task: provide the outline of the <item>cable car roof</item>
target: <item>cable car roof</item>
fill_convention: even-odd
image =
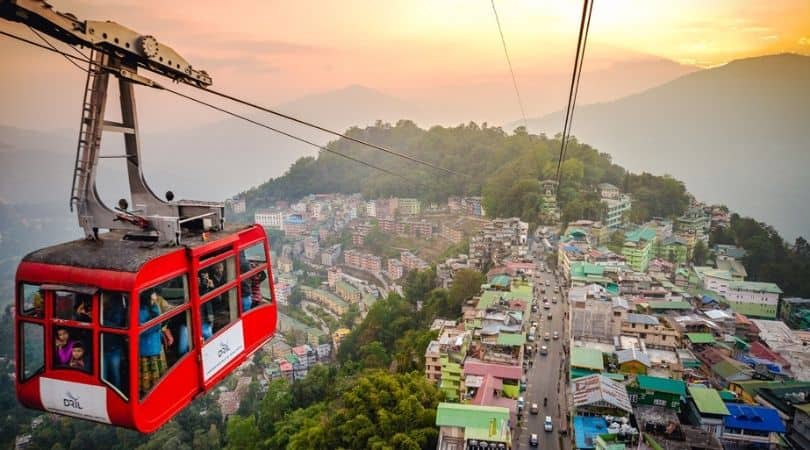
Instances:
[[[167,246],[151,242],[124,240],[125,232],[115,231],[100,234],[97,241],[81,239],[55,245],[32,252],[23,258],[23,262],[29,262],[125,272],[138,272],[143,265],[151,260],[182,248],[194,249],[237,233],[251,227],[248,225],[226,225],[225,230],[207,233],[207,239],[203,240],[202,234],[183,234],[181,246]]]

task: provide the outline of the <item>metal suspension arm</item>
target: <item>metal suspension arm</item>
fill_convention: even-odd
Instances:
[[[152,35],[141,35],[133,30],[111,21],[78,20],[74,14],[55,11],[52,5],[43,0],[0,0],[0,17],[25,24],[70,45],[87,47],[120,58],[126,65],[140,67],[184,83],[202,87],[206,87],[212,85],[212,78],[203,70],[194,69],[191,64],[170,47],[158,42]]]

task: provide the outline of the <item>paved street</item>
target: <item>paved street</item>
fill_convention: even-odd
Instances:
[[[560,292],[554,293],[554,289],[557,285],[553,274],[545,271],[535,274],[534,282],[537,287],[535,296],[539,309],[538,313],[532,314],[532,320],[538,322],[537,338],[533,345],[537,350],[532,358],[533,364],[529,368],[527,374],[527,390],[523,394],[525,401],[524,413],[516,430],[514,448],[529,449],[529,438],[531,433],[539,434],[539,449],[569,449],[570,445],[567,437],[561,441],[560,426],[565,421],[565,384],[564,373],[561,369],[563,358],[563,345],[566,334],[563,329],[564,314],[567,309]],[[544,431],[544,420],[546,416],[552,416],[553,432]],[[561,335],[559,339],[543,340],[546,332],[552,335],[555,330]],[[539,413],[535,415],[530,413],[531,403],[538,403]],[[548,345],[548,355],[540,355],[539,348],[543,345]],[[543,309],[544,297],[548,297],[551,309]],[[556,304],[552,302],[552,298],[558,299]],[[546,293],[542,292],[541,283],[545,289]],[[549,286],[545,286],[545,281],[549,281]],[[546,317],[551,313],[551,321]],[[542,257],[536,263],[542,263]],[[544,398],[548,400],[544,407]]]

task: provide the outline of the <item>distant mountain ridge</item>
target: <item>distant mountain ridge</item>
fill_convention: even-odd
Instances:
[[[691,192],[702,200],[724,203],[743,214],[771,223],[790,240],[799,235],[810,236],[810,216],[799,205],[810,205],[810,178],[806,175],[810,162],[810,126],[810,57],[792,53],[735,60],[723,66],[689,74],[654,88],[614,101],[576,107],[572,132],[578,139],[612,155],[616,162],[631,170],[670,174],[684,181]],[[562,128],[563,113],[557,112],[528,122],[530,131],[554,134]]]

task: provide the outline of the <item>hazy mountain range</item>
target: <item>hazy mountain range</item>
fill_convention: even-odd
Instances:
[[[734,210],[774,225],[788,239],[810,235],[810,214],[805,210],[810,203],[810,70],[810,57],[792,54],[783,54],[738,60],[723,66],[686,75],[657,87],[611,102],[578,106],[575,113],[572,132],[578,139],[612,155],[615,161],[629,170],[670,174],[684,181],[691,192],[703,201],[724,203]],[[563,115],[557,112],[531,121],[529,130],[553,135],[562,129]]]
[[[717,69],[701,70],[654,57],[609,65],[584,73],[573,133],[598,149],[612,154],[617,162],[631,170],[671,174],[684,180],[698,198],[727,204],[734,209],[772,223],[788,236],[809,235],[808,215],[793,208],[810,203],[810,179],[801,173],[808,165],[807,139],[808,95],[808,62],[807,56],[784,55],[737,61]],[[158,133],[142,130],[142,150],[146,178],[157,193],[172,189],[179,198],[222,199],[282,174],[298,157],[315,154],[317,149],[232,118],[227,118],[210,125]],[[276,107],[280,110],[338,130],[371,124],[378,120],[393,122],[401,118],[412,119],[423,127],[438,123],[446,125],[487,120],[497,126],[497,117],[514,117],[518,106],[509,85],[485,82],[472,86],[446,86],[400,98],[358,85],[305,97]],[[0,126],[0,198],[12,203],[60,202],[59,214],[67,214],[67,200],[76,142],[76,130],[40,132]],[[530,111],[554,111],[562,108],[567,94],[567,74],[521,76],[522,93]],[[111,205],[125,192],[123,166],[116,167],[120,160],[104,160],[98,185]],[[257,119],[319,143],[327,143],[333,137],[265,115],[253,115]],[[558,112],[531,121],[531,131],[555,133],[563,122]],[[103,142],[104,154],[122,154],[121,139],[111,134]],[[468,102],[449,102],[465,92]],[[522,122],[513,122],[503,127],[510,131]]]

